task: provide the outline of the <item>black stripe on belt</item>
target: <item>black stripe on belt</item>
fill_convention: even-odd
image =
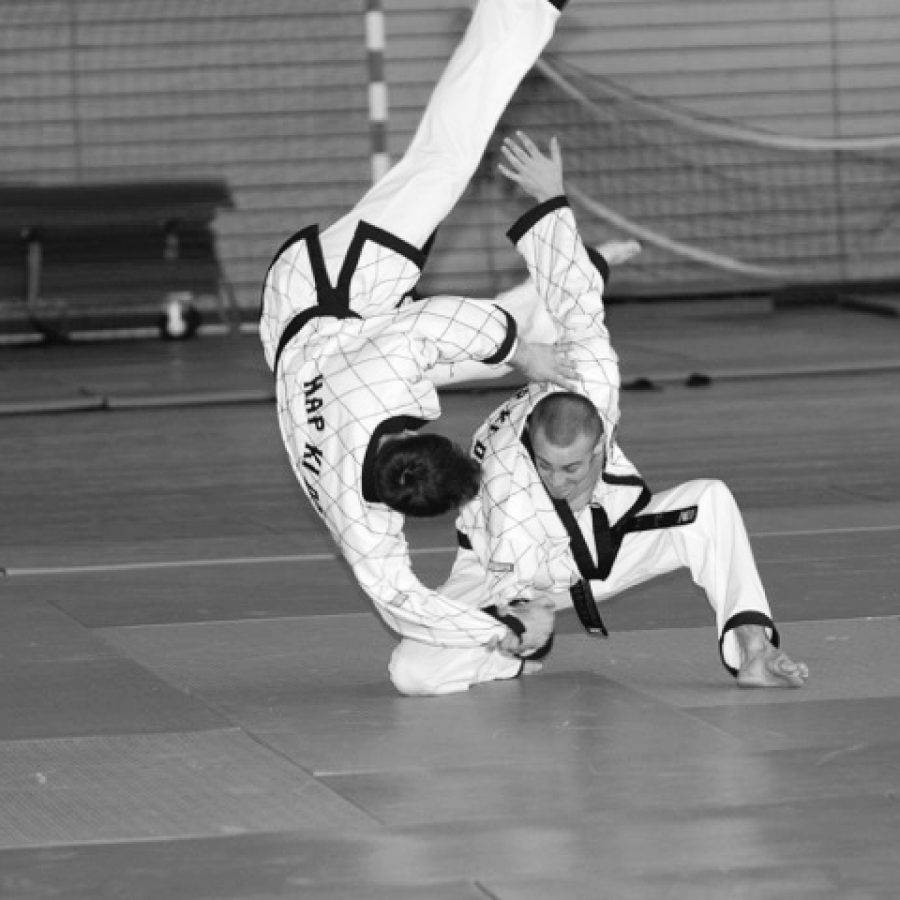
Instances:
[[[582,624],[589,633],[608,636],[608,631],[600,616],[590,584],[591,579],[603,580],[608,577],[625,537],[628,533],[676,527],[689,524],[696,520],[697,507],[693,506],[664,512],[636,515],[628,515],[611,528],[604,510],[600,507],[591,507],[597,555],[597,565],[593,561],[584,537],[567,503],[563,501],[553,501],[569,536],[571,548],[582,579],[570,589],[573,606]],[[642,499],[634,506],[647,505],[642,491]]]
[[[274,367],[276,371],[281,356],[284,350],[290,342],[302,329],[308,322],[317,317],[352,318],[362,318],[359,315],[349,310],[335,311],[322,306],[312,306],[293,317],[288,323],[281,335],[275,352]]]

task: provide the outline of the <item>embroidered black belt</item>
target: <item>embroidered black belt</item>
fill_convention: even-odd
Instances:
[[[274,368],[277,372],[278,363],[283,352],[292,339],[297,335],[308,322],[315,318],[322,317],[329,317],[341,319],[346,318],[362,318],[358,314],[348,310],[338,312],[319,306],[312,306],[293,317],[288,323],[281,335],[275,353]]]
[[[658,513],[638,514],[649,502],[651,497],[649,489],[639,478],[629,478],[642,486],[641,494],[631,510],[614,526],[610,526],[605,512],[601,506],[591,506],[597,562],[595,564],[584,537],[568,504],[564,501],[552,501],[568,535],[573,555],[582,579],[570,589],[574,608],[585,629],[590,633],[608,636],[608,631],[601,618],[590,585],[590,580],[604,580],[609,576],[625,536],[629,533],[677,527],[695,522],[698,507],[692,506]],[[604,480],[611,481],[613,476],[604,475]]]
[[[570,590],[573,606],[582,624],[589,633],[608,636],[608,631],[601,617],[590,584],[591,580],[605,580],[610,573],[624,538],[629,533],[677,527],[696,521],[697,505],[662,512],[641,514],[635,512],[646,507],[651,497],[650,491],[642,480],[634,476],[618,478],[604,474],[604,480],[638,484],[642,486],[641,494],[629,512],[615,526],[610,526],[605,512],[601,506],[591,506],[597,559],[595,564],[583,534],[567,501],[554,501],[554,507],[568,535],[573,556],[582,578]],[[472,549],[471,541],[465,533],[457,531],[458,544],[465,549]]]

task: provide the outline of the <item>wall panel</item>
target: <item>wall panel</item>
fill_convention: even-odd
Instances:
[[[46,0],[0,0],[0,119],[0,180],[69,183],[175,177],[223,177],[232,186],[236,207],[219,218],[220,247],[243,306],[255,308],[260,280],[273,250],[302,224],[329,221],[351,205],[369,185],[370,149],[363,0]],[[548,53],[649,97],[704,115],[727,117],[750,126],[803,137],[900,134],[900,6],[891,0],[571,0]],[[386,21],[386,76],[389,108],[388,149],[395,159],[404,150],[434,83],[469,17],[465,0],[449,8],[429,0],[382,0]],[[485,293],[508,286],[522,274],[502,231],[522,206],[487,175],[494,162],[486,159],[483,172],[440,234],[425,288]],[[702,218],[686,186],[653,186],[641,197],[639,172],[623,170],[642,206],[668,224],[671,216]],[[801,227],[789,210],[778,219],[786,234]],[[809,251],[828,243],[810,230]],[[607,163],[628,167],[612,154]]]

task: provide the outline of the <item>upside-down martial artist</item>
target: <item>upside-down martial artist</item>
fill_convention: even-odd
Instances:
[[[494,303],[457,297],[435,297],[419,302],[403,302],[421,274],[431,236],[465,190],[509,98],[552,35],[564,0],[479,0],[464,35],[435,88],[406,154],[344,217],[320,234],[317,226],[306,227],[280,248],[265,279],[260,328],[266,359],[276,376],[278,421],[294,473],[380,615],[400,635],[439,645],[468,648],[512,637],[508,625],[472,606],[424,587],[413,573],[403,532],[404,515],[435,515],[457,507],[477,491],[479,470],[466,451],[439,435],[414,433],[441,414],[433,373],[467,361],[516,364],[529,376],[564,381],[575,371],[553,344],[537,345],[518,339],[514,319]]]
[[[404,638],[395,650],[390,665],[391,680],[402,693],[428,695],[464,690],[474,683],[512,677],[540,666],[531,650],[547,651],[555,611],[572,606],[589,632],[606,633],[596,602],[677,567],[687,567],[713,608],[722,662],[743,687],[802,686],[809,671],[777,648],[779,641],[739,509],[727,487],[719,480],[698,479],[654,495],[615,441],[619,410],[619,366],[603,318],[604,265],[586,251],[564,193],[561,155],[554,139],[546,157],[525,134],[505,141],[503,173],[539,202],[509,232],[580,371],[575,394],[545,383],[531,383],[496,410],[475,434],[472,453],[484,468],[480,494],[462,508],[458,521],[460,548],[444,593],[480,607],[545,610],[532,616],[535,632],[476,648],[448,650]]]

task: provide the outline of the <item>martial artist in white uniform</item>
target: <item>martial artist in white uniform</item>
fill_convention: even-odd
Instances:
[[[568,341],[579,369],[578,392],[592,401],[605,426],[592,491],[583,509],[573,511],[566,499],[554,499],[538,473],[529,431],[529,417],[538,401],[557,387],[531,383],[495,411],[473,437],[472,452],[484,467],[480,494],[462,509],[458,521],[460,549],[443,593],[481,607],[500,606],[522,599],[551,602],[557,610],[573,606],[588,631],[606,633],[596,603],[653,577],[686,566],[713,608],[722,661],[735,676],[743,660],[734,629],[757,625],[776,648],[779,641],[740,512],[728,488],[718,480],[700,479],[654,495],[614,439],[619,417],[619,365],[604,322],[603,291],[607,268],[583,244],[565,195],[541,201],[508,231],[564,341]],[[524,662],[491,646],[450,651],[407,639],[397,645],[389,668],[394,685],[404,694],[440,694],[463,690],[476,682],[517,676]],[[797,685],[807,672],[782,655],[792,675]],[[767,681],[755,672],[746,680]]]
[[[494,303],[455,297],[439,297],[405,305],[402,301],[418,280],[431,236],[461,196],[510,97],[551,36],[565,0],[479,0],[465,34],[433,92],[407,153],[361,200],[350,213],[322,233],[313,225],[298,233],[280,249],[265,279],[260,328],[266,359],[276,376],[278,421],[293,470],[380,615],[399,635],[447,647],[477,647],[510,634],[506,626],[472,606],[428,589],[413,574],[403,528],[404,516],[382,503],[374,489],[372,463],[384,436],[416,429],[441,414],[431,370],[470,360],[499,365],[512,357],[517,347],[515,321]]]

